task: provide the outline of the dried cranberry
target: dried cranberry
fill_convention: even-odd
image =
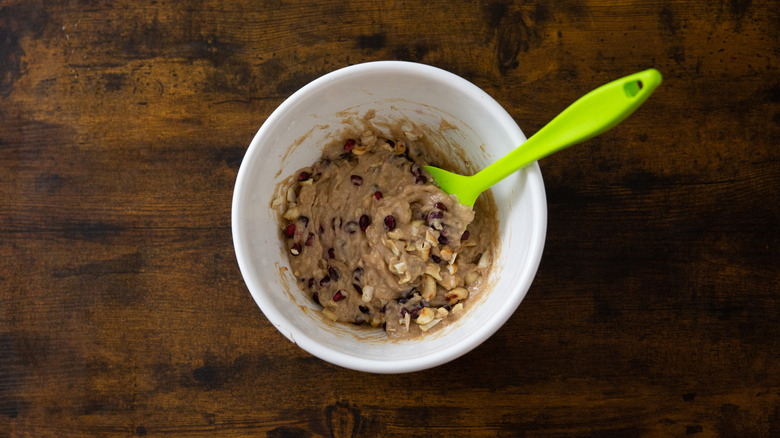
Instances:
[[[440,235],[438,238],[438,242],[442,245],[446,245],[448,243],[448,239],[446,236]]]
[[[359,219],[359,224],[361,231],[365,231],[370,224],[370,220],[369,216],[364,214]]]
[[[470,236],[470,232],[467,230],[462,234],[461,238],[461,242],[462,241],[468,240]]]
[[[441,203],[442,202],[439,202],[435,203],[435,208],[436,208],[443,211],[448,211],[448,210],[445,204]]]
[[[344,151],[348,152],[352,151],[353,147],[355,146],[356,142],[354,139],[347,139],[343,147]]]
[[[374,198],[377,200],[382,199],[383,195],[381,191],[375,191],[374,194]]]
[[[432,211],[428,216],[427,222],[429,223],[434,219],[439,219],[443,218],[443,212],[441,211]]]
[[[392,231],[396,226],[396,224],[394,216],[390,215],[389,215],[385,217],[384,222],[385,226],[388,231]]]
[[[319,300],[319,294],[316,290],[312,295],[313,300],[317,305],[321,305],[320,301]]]
[[[328,272],[331,279],[335,281],[338,281],[340,277],[340,275],[337,269],[331,266],[328,267]]]
[[[431,258],[436,264],[440,263],[442,259],[439,257],[433,254],[431,254]]]
[[[306,181],[311,178],[311,174],[307,172],[304,171],[299,174],[299,181]]]
[[[419,314],[423,307],[421,306],[416,306],[411,310],[410,315],[412,319],[416,319],[419,315]]]
[[[414,163],[413,163],[410,168],[410,173],[416,177],[423,175],[422,174],[422,169],[418,164]]]
[[[363,179],[361,176],[357,175],[351,175],[350,178],[351,182],[356,186],[359,186],[363,184]]]
[[[358,282],[360,282],[364,273],[364,272],[363,268],[359,267],[357,267],[353,272],[353,281],[357,283]]]
[[[352,285],[355,290],[361,295],[363,294],[363,290],[362,289],[358,284],[354,283]]]
[[[324,233],[324,229],[321,223],[318,228],[318,232],[321,234]]]
[[[334,259],[335,257],[335,252],[334,248],[329,248],[328,251],[328,255],[330,259]]]
[[[307,284],[309,288],[313,287],[314,283],[314,278],[310,278],[307,283]]]
[[[427,178],[425,176],[421,175],[415,177],[415,184],[419,185],[424,184],[427,182]]]
[[[295,242],[297,243],[294,243],[291,249],[291,254],[295,256],[297,256],[301,253],[302,247],[300,243],[299,242]]]
[[[361,305],[359,305],[359,310],[363,313],[369,314],[369,310],[368,307]]]
[[[284,230],[284,234],[287,238],[291,238],[294,237],[295,230],[296,228],[295,224],[290,223],[292,224],[287,225]]]
[[[305,243],[306,246],[312,246],[312,245],[314,241],[314,235],[313,233],[309,233],[307,239]]]
[[[326,275],[326,276],[322,278],[319,282],[320,286],[325,287],[330,284],[331,280],[331,278],[330,277]]]
[[[340,290],[336,292],[333,297],[333,301],[336,302],[340,301],[346,298],[346,295],[343,294],[341,290]]]

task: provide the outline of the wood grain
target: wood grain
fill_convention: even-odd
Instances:
[[[430,1],[84,1],[0,0],[0,436],[242,436],[293,437],[326,436],[780,436],[780,74],[780,12],[772,1]],[[277,332],[252,301],[237,267],[229,229],[232,186],[248,143],[265,118],[288,96],[314,78],[349,64],[382,59],[416,60],[460,74],[497,98],[529,136],[582,94],[612,79],[653,66],[662,71],[665,82],[639,111],[613,131],[542,161],[549,206],[548,236],[542,264],[528,296],[510,321],[484,344],[462,358],[429,371],[391,377],[346,371],[308,355]]]

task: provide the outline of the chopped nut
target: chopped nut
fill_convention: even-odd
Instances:
[[[435,315],[435,311],[428,307],[424,307],[420,312],[415,322],[420,325],[428,324],[434,320]]]
[[[407,331],[408,331],[410,323],[411,317],[412,316],[408,313],[407,312],[404,316],[402,321],[398,321],[402,323],[403,323]]]
[[[414,132],[410,131],[404,131],[404,133],[406,137],[409,141],[414,141],[418,140],[419,136]]]
[[[426,230],[426,232],[425,241],[431,245],[432,246],[436,246],[438,243],[437,235],[436,237],[430,230]]]
[[[480,279],[481,278],[480,274],[476,271],[471,271],[466,275],[465,279],[465,283],[468,285],[474,283]]]
[[[381,324],[381,319],[379,318],[375,318],[370,321],[370,325],[375,328],[380,326]]]
[[[396,263],[394,263],[389,265],[389,270],[394,273],[399,275],[402,274],[407,271],[407,266],[405,262],[404,261],[400,261]]]
[[[420,325],[420,329],[424,332],[426,332],[441,321],[441,319],[435,319],[428,324]]]
[[[297,206],[294,206],[286,211],[283,216],[284,218],[290,220],[294,220],[296,219],[301,215]]]
[[[283,204],[285,200],[286,199],[282,196],[278,196],[272,203],[272,208],[277,208]]]
[[[367,147],[363,146],[356,146],[352,148],[352,153],[359,156],[359,155],[363,155],[367,150]]]
[[[462,280],[458,275],[453,275],[448,273],[447,271],[446,275],[442,275],[442,280],[437,282],[445,289],[449,291],[457,287],[461,284]]]
[[[407,271],[406,270],[403,274],[402,278],[400,279],[398,283],[401,284],[407,283],[407,282],[411,281],[411,274]]]
[[[422,282],[422,290],[421,295],[423,299],[430,301],[435,297],[436,291],[436,283],[434,278],[428,275],[425,275]]]
[[[449,292],[445,297],[450,305],[452,305],[458,302],[467,298],[469,294],[468,290],[462,287],[456,287]]]
[[[326,308],[325,307],[322,311],[322,314],[329,319],[335,322],[337,320],[337,316],[330,310]]]
[[[308,186],[313,184],[313,179],[310,179],[303,181],[299,183],[301,186]]]
[[[401,143],[400,141],[395,143],[394,152],[398,155],[404,154],[406,151],[406,146],[402,141]]]
[[[449,247],[445,246],[440,250],[441,258],[445,260],[450,260],[454,254],[453,250]]]
[[[453,307],[451,313],[454,314],[460,313],[464,310],[463,305],[462,303],[459,303],[454,306]]]
[[[392,239],[399,240],[403,237],[403,233],[398,229],[386,233],[388,234],[386,235]]]
[[[453,275],[457,272],[458,268],[458,265],[456,264],[449,264],[447,267],[447,268],[451,275],[452,273]]]
[[[447,317],[449,313],[447,309],[443,307],[439,307],[438,309],[437,307],[435,318],[438,319],[443,319]]]
[[[374,286],[365,286],[363,288],[362,301],[367,303],[371,301],[373,297],[374,290]]]
[[[487,268],[490,263],[491,259],[489,253],[485,252],[481,257],[477,265],[478,268],[483,268],[481,269]]]
[[[288,187],[286,195],[286,200],[289,202],[294,202],[296,201],[296,197],[295,192],[293,187]]]
[[[440,269],[439,265],[431,263],[427,263],[425,269],[425,274],[429,275],[438,281],[442,281],[442,278],[440,274]]]

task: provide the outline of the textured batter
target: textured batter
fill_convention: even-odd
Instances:
[[[476,212],[438,188],[430,175],[421,168],[431,160],[421,141],[395,140],[380,137],[372,130],[325,147],[323,157],[312,166],[301,169],[282,183],[275,207],[281,208],[281,235],[287,250],[291,268],[301,287],[321,307],[324,315],[332,320],[384,328],[389,336],[395,338],[413,337],[451,320],[463,311],[464,301],[480,293],[485,286],[495,245],[496,209],[476,213],[490,216],[474,221]]]

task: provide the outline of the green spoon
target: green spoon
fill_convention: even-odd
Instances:
[[[649,69],[611,82],[592,91],[576,101],[520,146],[499,160],[472,176],[463,176],[430,166],[423,167],[430,173],[445,192],[456,195],[462,204],[472,206],[480,193],[527,165],[562,149],[584,141],[611,129],[635,111],[651,94],[660,85],[662,78],[660,72],[654,69]]]

